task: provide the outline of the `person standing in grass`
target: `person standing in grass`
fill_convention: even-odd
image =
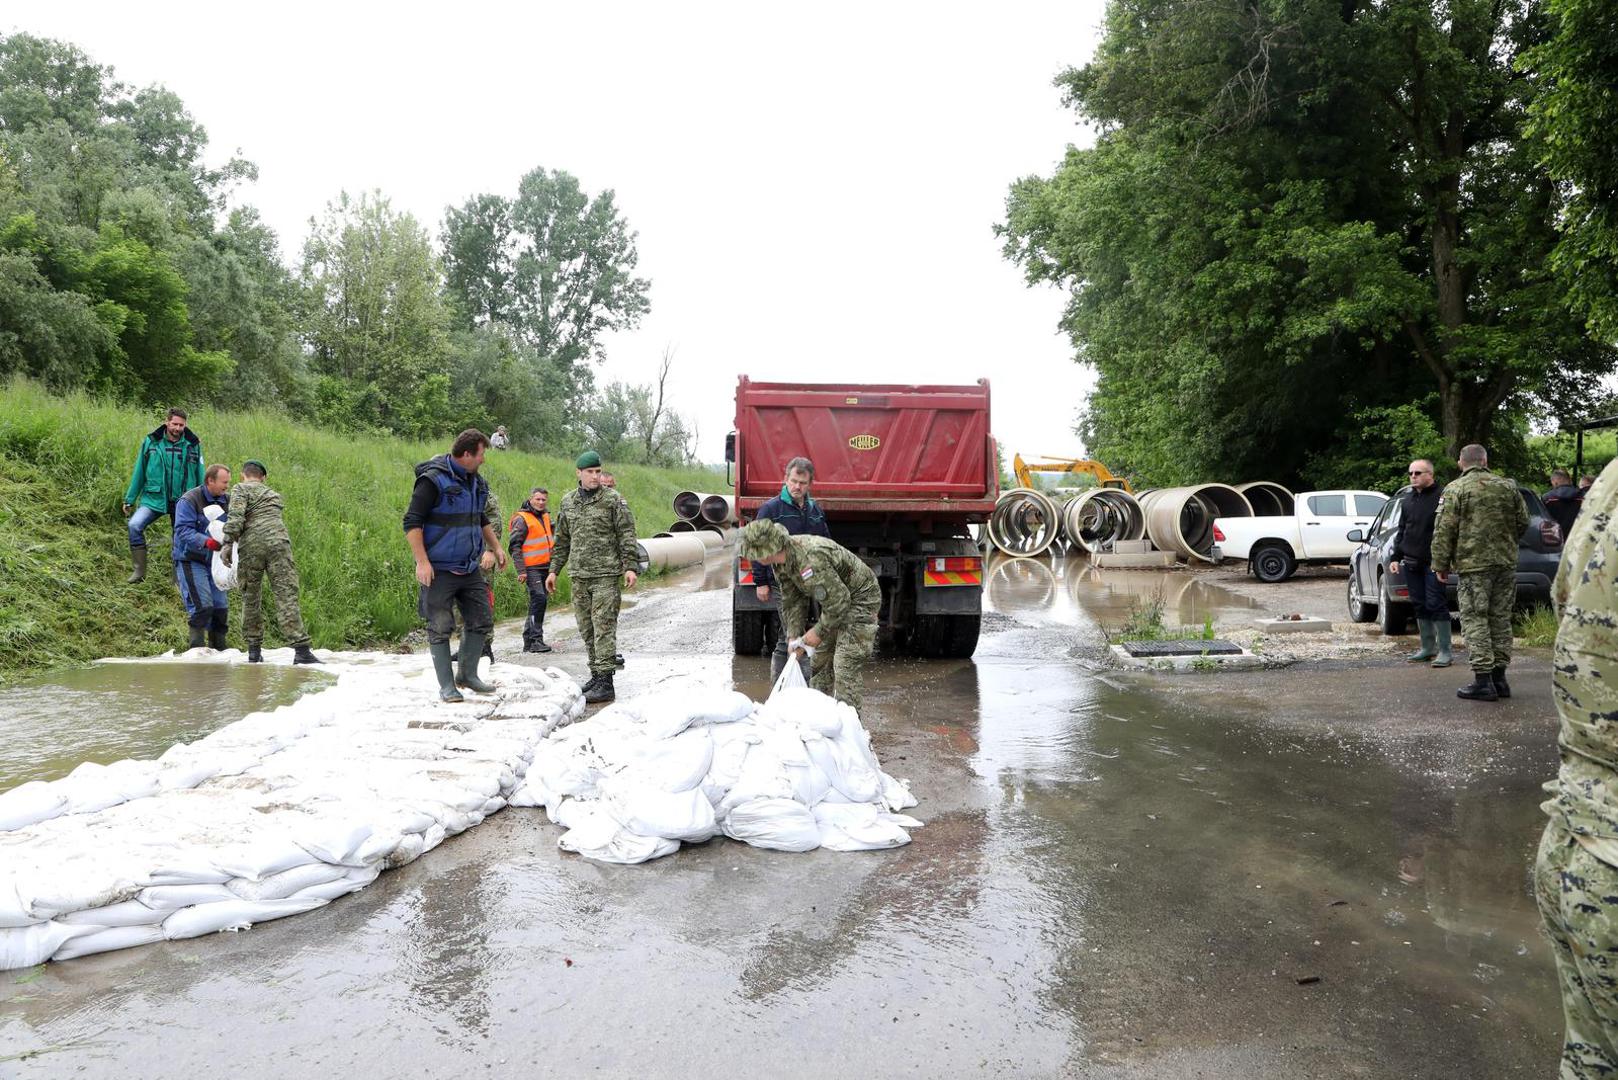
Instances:
[[[133,569],[127,583],[139,584],[146,576],[148,561],[145,531],[158,517],[168,515],[173,522],[176,504],[182,495],[203,483],[204,463],[200,439],[189,429],[185,410],[175,407],[168,410],[165,422],[143,439],[122,503],[123,514],[129,518],[127,526]]]
[[[618,662],[616,632],[621,599],[620,574],[627,588],[633,588],[637,580],[638,554],[633,514],[621,495],[602,484],[602,463],[599,454],[589,449],[576,458],[578,487],[563,498],[557,516],[553,556],[545,584],[547,593],[554,593],[558,576],[572,559],[573,606],[580,635],[586,645],[592,677],[584,689],[587,703],[614,701],[613,679]]]
[[[282,636],[294,650],[294,664],[320,664],[310,647],[310,638],[301,616],[298,575],[292,556],[290,536],[284,523],[282,496],[267,485],[267,469],[260,461],[250,459],[241,465],[242,480],[233,487],[229,496],[230,511],[223,525],[225,545],[221,555],[227,565],[235,562],[243,605],[242,629],[250,663],[262,663],[262,584],[267,575]]]

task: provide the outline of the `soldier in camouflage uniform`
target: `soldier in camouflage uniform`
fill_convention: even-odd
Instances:
[[[794,652],[806,645],[812,652],[811,685],[858,710],[862,708],[863,672],[874,650],[881,599],[880,587],[873,571],[859,557],[826,536],[791,535],[774,520],[758,519],[744,528],[739,553],[750,561],[780,568],[775,575],[781,595],[781,614],[784,631],[793,639],[788,648]],[[819,620],[809,627],[811,605],[819,603]]]
[[[1462,448],[1458,463],[1464,474],[1446,487],[1440,499],[1431,550],[1433,571],[1459,574],[1458,592],[1462,627],[1475,682],[1456,691],[1459,698],[1492,701],[1511,696],[1505,674],[1510,658],[1520,536],[1530,523],[1525,504],[1513,480],[1489,472],[1484,447],[1474,444]]]
[[[580,635],[586,645],[592,677],[585,687],[585,700],[591,703],[611,701],[616,697],[613,683],[617,650],[616,632],[621,596],[619,574],[630,589],[637,580],[638,554],[633,515],[626,501],[614,490],[602,485],[601,459],[595,451],[586,451],[576,459],[578,487],[563,498],[555,519],[553,555],[545,585],[547,593],[554,593],[558,575],[572,558],[571,576],[574,612]]]
[[[1561,617],[1553,655],[1553,690],[1559,716],[1559,774],[1546,788],[1551,797],[1541,806],[1551,818],[1541,840],[1535,871],[1535,890],[1541,915],[1553,943],[1566,1027],[1560,1075],[1563,1079],[1618,1076],[1618,676],[1618,533],[1613,530],[1613,514],[1618,505],[1618,463],[1610,464],[1588,494],[1564,551],[1553,595]]]
[[[284,523],[282,496],[267,485],[267,467],[255,460],[247,460],[242,467],[242,479],[231,491],[230,509],[223,526],[226,564],[235,561],[239,588],[243,597],[243,635],[248,645],[249,663],[262,662],[262,583],[267,575],[283,638],[294,648],[294,664],[320,663],[310,648],[310,639],[302,620],[299,599],[299,580],[292,555],[290,537]]]

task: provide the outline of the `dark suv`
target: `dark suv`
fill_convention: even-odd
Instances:
[[[1413,611],[1408,601],[1409,592],[1402,571],[1392,571],[1393,543],[1406,494],[1411,490],[1407,485],[1385,504],[1366,531],[1352,530],[1346,537],[1361,544],[1351,555],[1347,590],[1349,617],[1356,622],[1377,621],[1385,635],[1405,634]],[[1518,485],[1531,521],[1520,539],[1516,583],[1518,607],[1550,603],[1551,591],[1561,556],[1562,539],[1558,525],[1551,519],[1537,494]],[[1448,604],[1452,611],[1458,610],[1456,583],[1452,577],[1447,583]]]

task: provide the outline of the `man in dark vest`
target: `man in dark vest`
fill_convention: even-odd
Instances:
[[[774,520],[784,527],[789,535],[814,535],[830,538],[829,528],[823,509],[810,495],[815,470],[809,458],[799,456],[788,462],[781,494],[763,503],[757,514],[756,520]],[[757,595],[760,602],[769,602],[775,589],[776,578],[770,565],[754,564],[753,572]],[[786,662],[788,637],[778,612],[775,616],[777,628],[776,646],[771,662],[772,679],[778,677]],[[809,678],[809,658],[805,655],[801,658],[805,679]]]
[[[1545,492],[1542,498],[1546,511],[1558,525],[1564,542],[1571,536],[1574,521],[1581,510],[1584,497],[1584,490],[1574,485],[1571,474],[1561,468],[1551,472],[1551,489]]]
[[[202,483],[183,494],[175,505],[171,552],[177,584],[187,612],[189,631],[188,648],[203,647],[205,631],[208,646],[219,651],[226,647],[228,596],[214,582],[211,570],[212,554],[223,546],[209,534],[210,519],[206,513],[209,506],[227,508],[231,474],[227,466],[216,464],[207,469]]]
[[[543,638],[543,622],[549,602],[544,583],[552,558],[554,532],[551,517],[547,509],[548,491],[545,487],[537,486],[532,489],[529,499],[512,518],[509,525],[509,549],[519,580],[525,584],[529,600],[528,617],[523,629],[524,653],[547,653],[553,651]]]
[[[474,428],[458,434],[449,453],[416,465],[416,481],[402,525],[414,559],[419,590],[418,608],[427,625],[428,642],[443,702],[462,702],[461,687],[480,693],[493,693],[494,687],[480,679],[476,671],[486,641],[493,631],[493,612],[480,570],[505,567],[506,557],[485,517],[489,488],[478,472],[486,454],[489,438]],[[457,673],[449,654],[455,607],[459,610],[465,628]]]

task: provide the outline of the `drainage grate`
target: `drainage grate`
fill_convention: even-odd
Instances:
[[[1120,644],[1133,657],[1167,657],[1213,655],[1240,655],[1243,647],[1231,642],[1222,640],[1189,639],[1184,640],[1150,641],[1125,641]]]

